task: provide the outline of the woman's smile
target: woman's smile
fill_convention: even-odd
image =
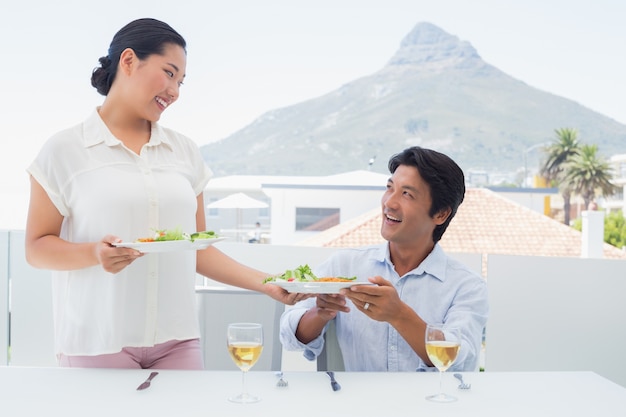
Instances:
[[[160,107],[164,110],[168,107],[169,103],[163,99],[157,96],[156,98],[155,96],[155,100]]]

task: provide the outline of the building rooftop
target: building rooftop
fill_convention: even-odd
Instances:
[[[440,243],[444,250],[451,253],[503,254],[533,256],[581,257],[582,233],[551,218],[505,198],[490,190],[483,188],[468,188],[463,202],[442,238]],[[329,229],[299,243],[308,246],[345,247],[354,247],[380,243],[384,241],[380,234],[381,220],[381,208],[376,209]],[[604,244],[604,258],[626,259],[626,252],[608,244]]]
[[[244,190],[249,189],[256,190],[260,190],[264,187],[281,186],[297,186],[302,188],[331,186],[364,187],[362,186],[385,188],[389,174],[384,174],[362,170],[357,170],[339,174],[322,176],[270,176],[248,175],[235,175],[212,178],[208,184],[206,189],[237,189]]]

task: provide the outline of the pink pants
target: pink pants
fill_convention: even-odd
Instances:
[[[173,340],[150,347],[134,347],[124,348],[119,353],[90,356],[67,356],[63,354],[58,355],[59,366],[66,367],[95,368],[127,368],[146,369],[150,368],[161,369],[175,369],[198,370],[204,369],[202,352],[199,339],[183,340]]]

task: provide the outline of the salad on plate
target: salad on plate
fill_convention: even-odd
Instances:
[[[268,277],[264,280],[264,284],[275,284],[285,289],[290,292],[322,294],[335,294],[339,293],[341,289],[355,285],[374,285],[367,281],[357,281],[357,276],[347,277],[340,276],[330,277],[317,277],[308,265],[301,265],[294,269],[287,270],[282,274]]]
[[[172,229],[155,230],[153,236],[138,238],[131,242],[122,242],[113,244],[114,246],[132,248],[144,253],[157,252],[168,252],[186,250],[200,250],[205,249],[212,245],[225,239],[224,237],[220,237],[213,231],[202,231],[189,234],[184,232],[180,228]]]
[[[207,231],[197,232],[190,234],[183,232],[180,227],[175,229],[171,229],[155,230],[153,236],[135,239],[135,242],[151,242],[174,241],[181,240],[194,241],[198,239],[211,239],[220,237],[213,231]]]

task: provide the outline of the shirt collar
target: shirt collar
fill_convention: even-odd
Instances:
[[[447,263],[447,257],[440,245],[437,242],[430,254],[414,269],[408,272],[406,275],[412,275],[419,276],[425,274],[425,273],[430,275],[441,281],[445,281],[445,274]],[[393,265],[390,256],[389,242],[381,246],[376,258],[381,262],[385,262],[393,268]]]
[[[441,281],[445,281],[446,274],[445,273],[447,265],[447,258],[443,250],[440,245],[436,243],[432,251],[416,269],[416,272],[420,274],[426,273],[440,280]]]
[[[98,112],[99,107],[98,106],[84,123],[84,143],[85,147],[90,147],[102,143],[108,146],[116,146],[121,144],[122,142],[113,135],[102,119]],[[171,149],[172,147],[170,139],[162,126],[155,122],[152,123],[150,140],[147,146],[157,146],[161,144],[167,145]]]

